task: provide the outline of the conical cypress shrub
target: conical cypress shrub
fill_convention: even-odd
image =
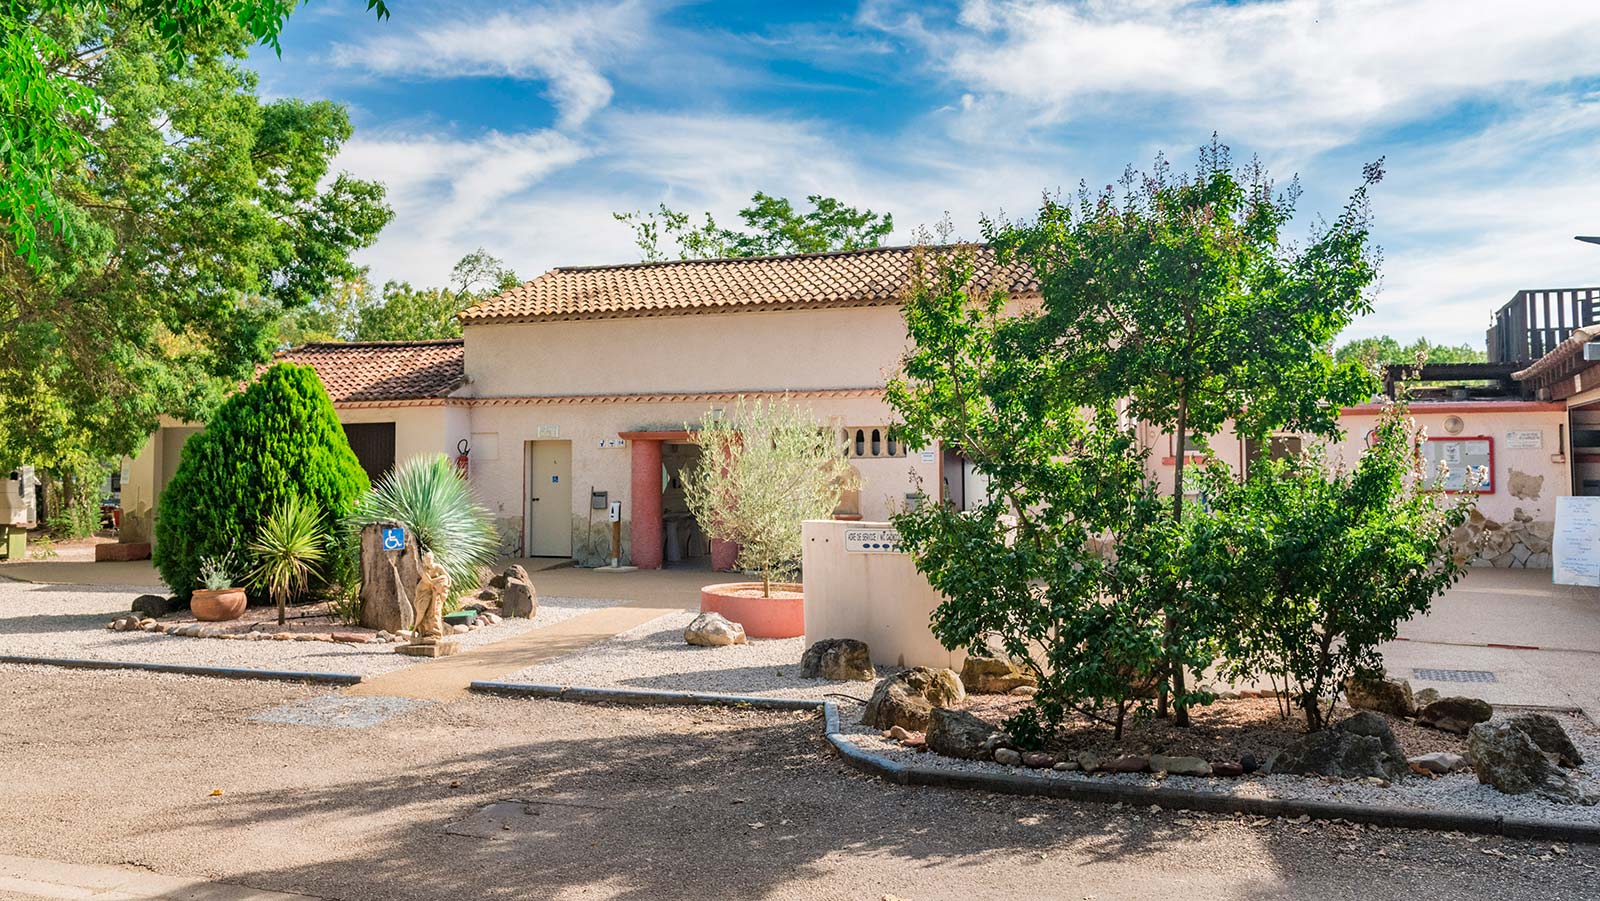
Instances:
[[[221,405],[204,430],[186,441],[178,469],[158,501],[154,561],[168,587],[183,599],[196,588],[201,558],[233,553],[235,570],[243,570],[246,548],[273,509],[292,494],[320,509],[326,522],[339,522],[369,488],[369,481],[347,439],[326,391],[312,367],[283,363],[268,369],[250,386]],[[242,580],[242,572],[234,572],[236,584]]]

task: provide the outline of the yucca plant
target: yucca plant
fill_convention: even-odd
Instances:
[[[498,537],[490,512],[476,500],[467,482],[449,458],[442,454],[426,457],[414,457],[400,464],[359,501],[354,511],[345,519],[346,555],[358,559],[361,528],[372,523],[397,522],[412,530],[421,549],[430,551],[449,575],[451,596],[446,603],[447,609],[453,605],[455,596],[477,586],[480,568],[492,564],[498,553]]]
[[[249,551],[256,564],[246,579],[252,586],[266,591],[276,603],[279,625],[285,624],[287,599],[305,591],[325,555],[326,535],[320,511],[296,494],[291,494],[271,512],[259,531],[256,540],[249,545]]]

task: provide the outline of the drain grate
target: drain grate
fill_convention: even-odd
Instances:
[[[386,697],[354,697],[338,695],[326,695],[270,709],[249,718],[254,721],[274,724],[340,728],[368,728],[423,706],[427,706],[433,702],[410,699]]]
[[[1491,671],[1438,669],[1413,669],[1413,677],[1419,680],[1462,683],[1497,683],[1497,676]]]

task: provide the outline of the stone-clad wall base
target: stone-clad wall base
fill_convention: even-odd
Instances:
[[[1515,510],[1512,520],[1504,523],[1495,521],[1474,510],[1467,521],[1452,533],[1451,540],[1458,553],[1471,558],[1472,565],[1502,568],[1551,568],[1551,546],[1554,530],[1554,521],[1536,521],[1520,507]]]

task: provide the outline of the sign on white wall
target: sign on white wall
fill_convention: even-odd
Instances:
[[[1512,449],[1541,449],[1543,445],[1543,430],[1518,430],[1506,432],[1506,447]]]
[[[541,439],[556,438],[560,437],[560,427],[557,425],[542,425],[537,428],[537,437]]]
[[[896,529],[879,527],[849,528],[845,533],[845,548],[848,553],[867,554],[890,554],[902,552],[901,537]]]
[[[1588,586],[1600,586],[1600,496],[1558,496],[1556,507],[1556,527],[1552,542],[1553,583]]]

